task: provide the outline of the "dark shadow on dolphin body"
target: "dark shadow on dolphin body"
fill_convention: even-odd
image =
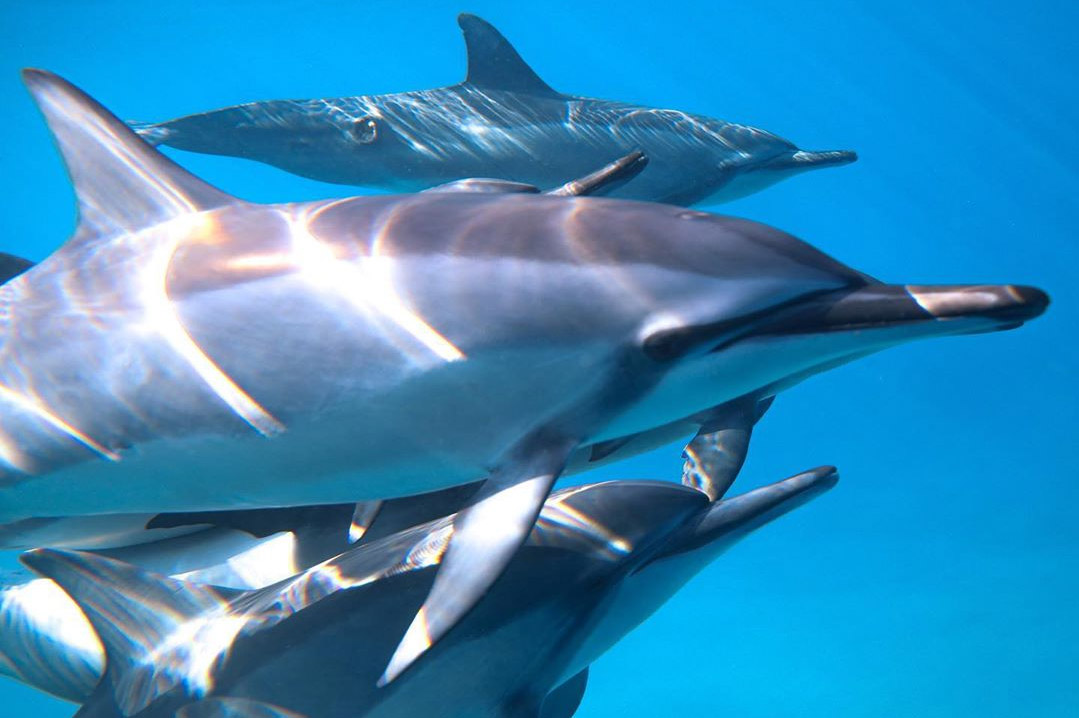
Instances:
[[[150,142],[189,151],[240,157],[262,162],[320,181],[414,192],[441,183],[468,177],[495,177],[550,188],[635,150],[643,150],[652,163],[640,176],[609,193],[613,196],[686,205],[734,200],[804,171],[847,164],[857,159],[852,151],[807,152],[770,132],[703,116],[559,93],[542,81],[495,28],[475,15],[462,14],[459,19],[469,55],[467,80],[447,88],[384,95],[254,102],[153,124],[134,124],[142,136]]]

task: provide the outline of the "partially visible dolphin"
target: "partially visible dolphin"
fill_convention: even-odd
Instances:
[[[808,152],[769,132],[704,116],[558,93],[543,82],[496,29],[475,15],[459,15],[468,53],[468,79],[452,87],[387,95],[254,102],[152,124],[135,124],[141,134],[151,142],[190,151],[257,160],[315,180],[399,191],[417,191],[432,185],[466,177],[491,176],[550,188],[634,150],[643,150],[652,162],[646,171],[610,195],[684,205],[723,202],[742,197],[806,170],[848,164],[857,158],[852,151]]]
[[[452,514],[465,505],[477,486],[467,485],[428,494],[378,502],[376,506],[346,505],[187,514],[162,514],[151,519],[141,530],[150,536],[133,539],[133,545],[96,552],[137,567],[176,578],[228,588],[257,589],[284,580],[363,541],[373,541]],[[56,696],[77,703],[86,702],[102,677],[105,661],[104,650],[81,610],[52,580],[10,573],[0,580],[0,673]],[[682,484],[700,490],[713,500],[720,498],[733,482],[745,461],[751,432],[770,402],[754,402],[746,397],[707,412],[695,424],[699,434],[686,446]],[[636,437],[609,448],[593,463],[618,459],[626,444],[646,439]],[[192,532],[179,537],[153,540],[164,530],[185,527]],[[665,439],[665,432],[659,431],[658,441]],[[126,517],[116,517],[122,526]]]
[[[390,682],[474,606],[524,541],[553,484],[582,447],[651,431],[740,396],[780,390],[823,369],[916,338],[1014,328],[1044,312],[1049,298],[1038,289],[1013,285],[921,286],[882,284],[782,232],[759,224],[660,204],[487,188],[274,205],[245,203],[202,182],[164,157],[88,96],[53,74],[30,70],[24,76],[55,135],[75,186],[80,220],[74,237],[49,258],[0,286],[0,537],[16,542],[20,528],[56,518],[368,502],[486,481],[460,514],[436,583],[383,678]]]
[[[474,487],[457,487],[428,495],[386,501],[370,531],[357,537],[352,527],[357,510],[352,504],[183,515],[165,514],[156,517],[148,530],[149,539],[129,546],[98,551],[101,555],[151,571],[190,581],[237,589],[254,589],[272,585],[343,552],[360,539],[372,540],[454,512],[461,507]],[[104,669],[104,650],[82,612],[52,580],[12,572],[0,578],[0,673],[64,699],[80,703],[88,700]],[[190,533],[161,540],[159,529],[172,526],[189,528]]]
[[[528,541],[483,602],[406,674],[385,689],[374,684],[400,634],[428,591],[453,527],[447,517],[350,550],[289,580],[261,590],[240,592],[152,575],[127,564],[91,554],[44,549],[24,555],[26,565],[58,582],[81,607],[106,646],[106,674],[77,718],[387,718],[401,716],[555,718],[572,716],[584,693],[589,665],[652,613],[708,563],[748,533],[830,488],[837,480],[834,468],[823,467],[733,498],[710,502],[704,493],[668,482],[616,481],[561,490],[549,497]]]

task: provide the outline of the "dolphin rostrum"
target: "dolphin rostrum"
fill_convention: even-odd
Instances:
[[[53,518],[368,502],[486,481],[460,514],[429,600],[418,614],[383,679],[391,681],[473,607],[523,542],[555,480],[582,447],[651,430],[741,396],[773,392],[850,359],[916,338],[1013,328],[1043,312],[1049,300],[1041,290],[1018,286],[917,286],[880,284],[785,233],[756,223],[651,203],[510,191],[449,191],[274,205],[245,203],[197,179],[156,151],[88,96],[55,75],[29,69],[24,76],[58,143],[75,186],[80,219],[74,236],[50,257],[0,286],[4,339],[0,363],[0,534],[13,546],[20,530]]]
[[[848,164],[857,158],[851,151],[808,152],[765,130],[681,112],[561,94],[542,81],[495,28],[475,15],[461,14],[459,19],[469,55],[466,81],[441,89],[372,96],[255,102],[137,127],[147,140],[184,150],[257,160],[303,176],[327,182],[385,188],[394,191],[417,191],[432,185],[473,176],[492,176],[550,188],[637,149],[651,158],[649,169],[611,194],[616,197],[684,204],[734,200],[806,170]]]
[[[585,692],[588,666],[671,597],[683,584],[746,534],[834,486],[835,470],[826,466],[735,497],[710,503],[704,493],[668,482],[616,481],[561,490],[549,497],[527,542],[485,600],[408,673],[384,690],[373,685],[398,637],[427,592],[453,526],[448,518],[424,524],[348,551],[289,580],[260,590],[240,592],[152,575],[128,564],[91,554],[44,549],[23,556],[33,570],[58,582],[81,607],[106,647],[107,671],[79,714],[79,718],[210,718],[215,717],[336,718],[438,715],[447,718],[487,715],[520,718],[570,718]]]

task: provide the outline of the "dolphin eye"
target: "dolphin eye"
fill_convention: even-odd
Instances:
[[[654,361],[663,363],[673,361],[679,358],[687,352],[691,346],[690,332],[683,328],[673,328],[657,332],[645,338],[642,348],[645,354]]]
[[[374,118],[366,116],[352,120],[347,132],[354,141],[364,144],[369,144],[375,141],[378,136],[378,126]]]

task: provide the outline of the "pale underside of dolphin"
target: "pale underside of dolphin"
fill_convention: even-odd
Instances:
[[[719,495],[713,504],[700,492],[662,482],[610,482],[562,490],[549,498],[529,539],[484,603],[399,681],[381,690],[372,686],[401,629],[421,601],[453,529],[449,516],[350,550],[285,582],[257,591],[239,592],[151,575],[127,564],[89,554],[45,550],[31,553],[24,559],[33,569],[56,580],[74,598],[103,639],[108,670],[77,718],[154,718],[275,717],[336,718],[438,715],[447,718],[486,715],[520,718],[570,718],[584,693],[589,665],[656,610],[688,580],[743,536],[834,486],[835,470],[826,466],[727,500]]]
[[[495,28],[472,14],[459,17],[468,52],[468,76],[463,83],[439,89],[385,95],[255,102],[137,127],[149,141],[189,151],[235,156],[259,161],[321,181],[414,192],[439,183],[472,176],[497,177],[550,188],[637,149],[651,158],[649,169],[610,194],[614,196],[687,205],[699,202],[722,202],[744,196],[805,170],[849,164],[857,157],[850,151],[808,152],[765,130],[688,113],[561,94],[542,81]]]
[[[50,257],[0,286],[0,535],[17,535],[21,522],[122,513],[201,511],[372,501],[487,480],[458,518],[433,591],[384,676],[391,681],[473,607],[524,540],[552,485],[582,447],[649,432],[740,396],[779,390],[818,371],[889,346],[922,337],[1012,328],[1041,313],[1049,300],[1037,289],[1012,286],[920,287],[881,284],[780,231],[756,223],[657,204],[576,196],[548,196],[478,182],[427,193],[276,205],[245,203],[200,181],[154,150],[88,96],[49,73],[28,70],[25,77],[59,144],[75,187],[80,222],[73,238]]]

